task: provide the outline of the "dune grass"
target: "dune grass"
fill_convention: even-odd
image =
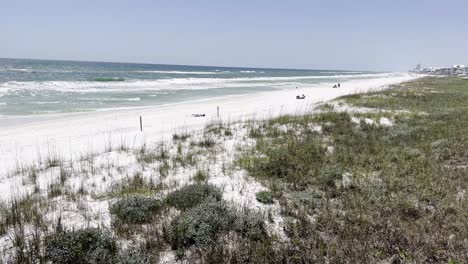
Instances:
[[[238,164],[248,171],[250,175],[261,180],[274,191],[291,221],[285,233],[295,242],[295,254],[286,253],[285,258],[297,260],[302,263],[316,261],[370,263],[379,261],[429,263],[427,262],[462,263],[468,261],[468,199],[464,196],[468,185],[468,82],[453,78],[424,78],[380,92],[342,97],[337,100],[355,107],[375,108],[375,112],[357,113],[353,116],[362,120],[357,124],[351,121],[351,114],[344,112],[332,112],[320,113],[314,116],[282,117],[271,121],[262,129],[249,135],[258,139],[256,146],[239,158]],[[279,124],[304,132],[297,134],[285,132],[278,136],[267,137]],[[320,124],[324,134],[306,134],[309,124]],[[378,119],[383,116],[390,117],[394,123],[392,127],[379,125]],[[366,118],[376,121],[372,124],[361,121]]]

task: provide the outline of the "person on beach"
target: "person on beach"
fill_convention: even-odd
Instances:
[[[333,88],[337,88],[337,87],[336,83],[333,87]]]
[[[338,83],[338,88],[340,88],[340,83]]]

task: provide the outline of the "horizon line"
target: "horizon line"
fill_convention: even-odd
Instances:
[[[100,63],[104,63],[127,64],[138,64],[153,65],[176,66],[202,67],[208,67],[213,68],[217,67],[222,68],[228,68],[249,69],[253,69],[276,70],[288,70],[299,71],[303,70],[310,71],[347,71],[368,72],[396,72],[394,71],[380,71],[376,70],[372,71],[366,70],[361,70],[339,69],[316,69],[294,68],[285,68],[263,67],[258,67],[236,66],[230,66],[208,65],[182,64],[161,63],[139,62],[133,62],[111,61],[84,60],[57,59],[20,58],[4,57],[0,57],[0,59],[21,60],[27,60],[48,61],[71,62],[77,62]]]

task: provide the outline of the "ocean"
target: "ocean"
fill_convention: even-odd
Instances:
[[[247,94],[279,90],[329,85],[357,80],[397,76],[399,73],[328,70],[302,70],[197,66],[121,63],[9,59],[0,59],[0,116],[14,116],[56,114],[123,108],[159,105],[217,97]]]

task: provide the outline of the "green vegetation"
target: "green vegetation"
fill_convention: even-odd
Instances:
[[[272,204],[274,203],[273,198],[273,194],[271,192],[267,191],[261,191],[256,193],[256,197],[257,201],[258,201],[265,204]]]
[[[211,246],[216,246],[217,239],[222,234],[231,231],[236,232],[241,236],[251,239],[259,240],[263,238],[267,238],[263,219],[259,216],[252,212],[240,212],[229,206],[223,201],[217,201],[212,199],[208,199],[198,205],[183,212],[177,217],[172,222],[169,230],[167,236],[169,243],[173,249],[183,249],[192,246],[202,247]]]
[[[204,182],[208,179],[208,175],[204,172],[200,170],[197,170],[197,171],[193,178],[196,182],[200,183]]]
[[[134,196],[121,199],[111,205],[110,210],[111,214],[115,215],[119,221],[122,221],[123,223],[136,224],[141,224],[150,222],[153,218],[155,213],[160,209],[160,204],[159,200],[151,197],[137,196]]]
[[[220,201],[222,197],[221,191],[216,187],[212,185],[208,184],[193,184],[191,185],[187,185],[169,194],[166,199],[166,203],[171,206],[175,207],[180,210],[185,210],[193,207],[201,203],[207,199],[211,200]]]
[[[111,197],[115,197],[119,198],[138,195],[145,196],[149,196],[153,195],[165,187],[164,184],[155,184],[150,181],[148,182],[144,180],[140,172],[136,173],[131,177],[114,186],[113,187],[111,192],[105,196]]]
[[[262,181],[277,193],[284,212],[291,219],[285,231],[294,244],[294,251],[284,251],[284,257],[294,262],[342,262],[369,263],[381,261],[426,263],[431,262],[467,261],[468,252],[466,246],[468,235],[468,200],[463,193],[468,187],[468,95],[468,82],[454,78],[426,78],[396,86],[392,89],[380,92],[342,97],[339,101],[357,107],[375,108],[376,112],[365,112],[353,116],[362,120],[356,124],[348,113],[326,112],[314,116],[284,117],[269,121],[265,126],[250,132],[250,136],[258,139],[255,148],[247,151],[238,161],[239,165],[247,170],[250,175]],[[284,125],[305,131],[299,134],[281,133],[272,137],[274,129],[279,125]],[[306,133],[310,124],[319,124],[323,129],[323,134]],[[378,125],[382,116],[394,121],[392,126]],[[373,120],[374,124],[363,122],[364,117]]]
[[[199,141],[195,141],[191,142],[192,147],[193,146],[197,146],[201,148],[211,148],[215,146],[216,144],[215,140],[209,137],[204,137],[203,139]]]
[[[54,234],[46,240],[46,258],[53,263],[62,264],[72,263],[95,264],[100,264],[115,263],[118,255],[118,248],[115,239],[108,233],[100,229],[89,228],[76,231],[60,231]]]
[[[169,158],[169,154],[168,151],[165,146],[160,146],[158,149],[154,150],[148,150],[144,144],[139,150],[137,154],[137,161],[141,163],[151,164],[152,163],[159,161],[165,160]]]
[[[227,128],[224,132],[224,136],[229,137],[233,135],[232,131],[228,129]]]
[[[192,245],[201,246],[205,246],[216,242],[216,239],[219,234],[229,229],[234,224],[235,216],[225,203],[221,201],[205,200],[204,202],[180,214],[171,224],[168,236],[168,240],[173,249],[178,249],[188,247]]]
[[[187,140],[190,136],[190,134],[186,133],[182,133],[180,134],[174,133],[172,138],[173,138],[174,141],[183,141]]]

